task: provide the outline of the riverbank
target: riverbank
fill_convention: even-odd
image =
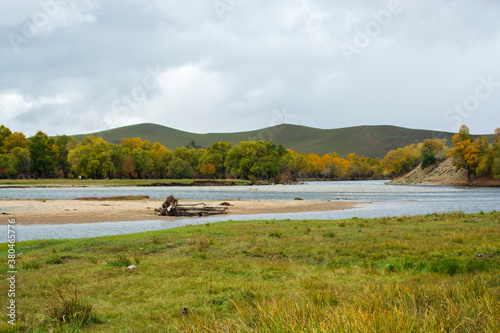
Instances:
[[[500,326],[500,309],[499,212],[468,215],[458,212],[420,216],[368,219],[275,221],[271,220],[206,224],[137,234],[87,239],[47,240],[16,243],[16,253],[24,253],[16,258],[19,291],[16,295],[17,327],[20,331],[57,331],[71,331],[88,332],[159,331],[220,332],[295,332],[321,330],[325,332],[344,331],[347,327],[352,331],[409,332],[418,327],[421,332],[496,332]],[[11,280],[3,279],[0,283],[1,290],[9,290]],[[2,267],[7,267],[7,256],[1,256]],[[2,306],[7,307],[9,298],[3,297]],[[71,306],[76,298],[80,307]],[[3,320],[0,330],[8,326]]]
[[[418,166],[408,173],[389,182],[390,185],[422,185],[445,186],[458,186],[481,187],[500,187],[500,180],[495,179],[488,177],[476,177],[471,174],[471,180],[469,181],[466,169],[457,170],[455,166],[452,165],[452,159],[450,158],[441,163],[434,165],[422,170],[420,166]]]
[[[6,224],[8,218],[15,218],[17,223],[24,225],[35,224],[55,224],[133,221],[158,220],[174,220],[178,217],[157,216],[153,214],[155,208],[160,207],[164,201],[151,199],[137,200],[97,201],[73,200],[54,200],[38,199],[34,200],[18,199],[1,199],[0,204],[0,212],[5,218],[1,220],[0,224]],[[228,215],[269,214],[332,211],[352,209],[363,202],[315,201],[300,200],[286,201],[243,200],[231,200]],[[215,205],[221,202],[219,201],[179,200],[183,203],[189,204],[202,202]]]
[[[79,187],[160,187],[178,186],[182,187],[187,186],[241,186],[250,185],[250,181],[242,180],[225,179],[221,180],[189,179],[139,179],[67,179],[61,178],[59,179],[0,179],[0,189],[5,188],[56,188]]]

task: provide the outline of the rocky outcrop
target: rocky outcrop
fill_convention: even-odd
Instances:
[[[475,186],[496,187],[500,187],[500,181],[489,177],[476,177],[472,174],[469,182],[467,172],[465,169],[457,170],[452,164],[452,159],[450,158],[442,162],[422,170],[420,166],[417,167],[405,175],[391,181],[389,184],[398,185],[429,185],[452,186]]]

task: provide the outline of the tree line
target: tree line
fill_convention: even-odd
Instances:
[[[143,141],[139,138],[123,138],[120,144],[109,143],[99,137],[89,135],[80,141],[65,135],[53,138],[40,131],[28,139],[23,133],[17,132],[12,133],[7,127],[0,125],[0,178],[91,178],[95,179],[112,178],[142,178],[169,179],[197,178],[220,179],[232,178],[283,183],[304,179],[320,179],[343,180],[388,178],[402,175],[420,164],[424,168],[451,156],[457,168],[464,168],[477,175],[490,174],[500,178],[500,130],[496,131],[495,142],[490,145],[485,137],[473,140],[465,126],[453,138],[454,147],[448,148],[445,140],[429,139],[419,144],[414,144],[388,152],[383,159],[364,157],[353,153],[344,158],[335,153],[322,155],[298,153],[269,141],[245,141],[233,146],[230,142],[217,142],[206,148],[199,148],[193,143],[187,147],[181,147],[171,150],[156,141],[153,145],[147,140]]]

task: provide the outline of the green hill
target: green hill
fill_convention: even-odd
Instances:
[[[119,143],[124,138],[139,137],[143,140],[148,140],[152,143],[157,141],[171,149],[189,145],[193,140],[197,146],[208,147],[214,142],[227,141],[236,144],[242,141],[272,139],[276,144],[283,143],[288,148],[298,152],[323,154],[337,152],[340,156],[345,157],[352,152],[369,157],[377,157],[382,158],[388,151],[414,143],[419,143],[428,138],[445,138],[450,145],[453,133],[411,129],[392,126],[360,126],[336,129],[320,129],[297,125],[285,124],[254,131],[233,133],[217,133],[199,134],[186,132],[156,124],[138,124],[89,134],[75,135],[77,139],[81,140],[87,135],[93,135],[101,137],[110,143]]]

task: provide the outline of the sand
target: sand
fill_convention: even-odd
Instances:
[[[0,224],[7,224],[8,219],[15,219],[17,223],[24,225],[35,224],[58,224],[81,223],[112,222],[148,220],[171,220],[178,219],[177,217],[155,216],[153,212],[155,208],[160,207],[164,200],[160,200],[104,201],[60,200],[49,200],[1,199],[0,204]],[[229,215],[265,214],[270,213],[288,213],[343,210],[355,208],[360,202],[316,201],[230,201]],[[201,201],[183,200],[179,203],[198,203]],[[202,201],[208,204],[218,204],[218,201]]]

